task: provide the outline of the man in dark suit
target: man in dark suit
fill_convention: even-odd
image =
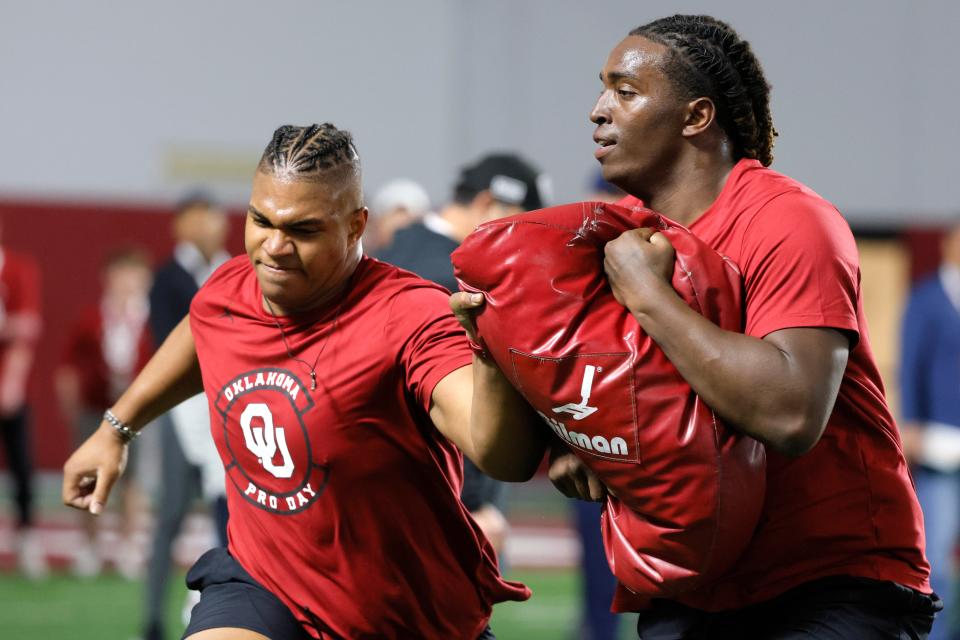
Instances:
[[[163,623],[173,543],[194,497],[200,494],[212,504],[219,543],[225,547],[227,511],[224,495],[223,468],[210,437],[209,417],[206,402],[202,394],[181,404],[160,419],[166,424],[159,430],[162,444],[161,489],[151,557],[146,581],[146,601],[145,640],[158,640],[164,637]],[[150,326],[158,347],[188,313],[191,301],[201,285],[229,256],[224,250],[228,224],[225,214],[207,195],[196,193],[186,198],[179,204],[174,222],[174,235],[177,242],[171,259],[156,272],[150,295]]]

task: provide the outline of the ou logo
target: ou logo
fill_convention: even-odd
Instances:
[[[250,403],[244,410],[240,417],[240,423],[243,433],[246,446],[259,460],[264,469],[277,478],[289,478],[293,475],[294,463],[287,447],[285,433],[283,428],[274,424],[273,415],[266,403]],[[279,466],[274,464],[273,460],[278,450],[281,455],[282,462]],[[262,426],[253,426],[253,422],[256,417],[260,419]]]

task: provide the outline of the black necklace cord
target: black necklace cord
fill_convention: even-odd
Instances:
[[[324,340],[318,353],[312,365],[306,361],[298,357],[294,356],[287,340],[285,333],[269,300],[266,296],[262,296],[265,303],[280,334],[281,340],[290,359],[307,367],[311,381],[311,391],[315,391],[317,387],[316,367],[330,339],[337,329],[341,310],[346,299],[347,293],[338,305],[330,331]]]

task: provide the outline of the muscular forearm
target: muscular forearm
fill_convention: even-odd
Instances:
[[[202,383],[199,365],[188,319],[184,318],[163,343],[158,351],[112,408],[114,415],[137,431],[155,417],[202,390]],[[87,510],[94,514],[101,514],[112,487],[126,466],[128,438],[118,433],[107,421],[103,421],[100,427],[65,463],[62,494],[64,503],[75,508]]]
[[[547,430],[542,427],[535,413],[495,365],[491,361],[475,356],[473,370],[473,397],[471,413],[471,439],[473,447],[472,459],[485,473],[497,479],[507,481],[524,481],[532,477],[544,455],[549,439]]]
[[[138,429],[186,399],[203,391],[202,379],[188,320],[185,318],[166,339],[157,352],[114,405],[113,411],[116,416],[134,428]]]
[[[464,422],[468,427],[465,434],[460,434],[460,440],[467,440],[467,446],[460,448],[488,475],[501,481],[524,481],[532,477],[544,455],[549,439],[549,432],[542,424],[534,411],[508,381],[493,360],[474,355],[470,373],[469,386],[460,385],[461,398],[459,402],[451,403],[455,408],[467,407],[469,412]],[[483,295],[476,293],[459,292],[451,296],[451,309],[472,340],[477,340],[473,314],[483,303]],[[446,424],[460,424],[460,421],[442,421]],[[451,429],[448,435],[456,440]]]
[[[832,410],[842,375],[827,375],[811,378],[803,350],[794,350],[794,355],[771,341],[722,330],[687,306],[664,281],[658,291],[647,291],[648,299],[644,305],[627,305],[644,330],[661,348],[683,377],[706,403],[731,425],[783,453],[797,455],[806,452],[817,442]],[[842,372],[846,362],[846,351],[839,348],[833,358],[843,358],[830,370]],[[799,329],[791,332],[818,332],[818,329]]]

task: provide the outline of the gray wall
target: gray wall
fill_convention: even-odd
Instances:
[[[184,187],[209,177],[222,196],[242,203],[252,165],[276,124],[330,120],[354,132],[365,163],[368,191],[400,174],[422,181],[437,201],[445,198],[458,166],[482,152],[499,148],[520,148],[553,176],[557,202],[579,198],[594,164],[587,114],[600,87],[597,75],[609,49],[634,25],[672,12],[711,12],[731,22],[754,46],[774,87],[774,118],[780,133],[774,167],[808,183],[859,225],[867,218],[942,220],[960,210],[960,186],[953,152],[960,139],[960,121],[952,111],[960,102],[954,31],[960,24],[960,2],[934,0],[907,2],[729,0],[721,5],[713,2],[534,0],[431,0],[334,2],[229,0],[90,2],[3,2],[0,18],[0,193],[50,197],[172,198]]]

